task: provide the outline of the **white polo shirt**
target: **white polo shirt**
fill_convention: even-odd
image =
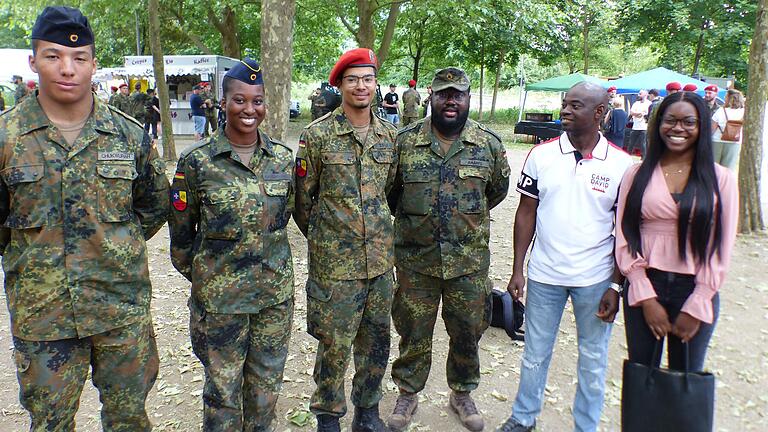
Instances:
[[[602,135],[591,156],[583,158],[570,142],[565,132],[560,137],[538,145],[531,149],[524,164],[517,186],[518,191],[539,201],[537,210],[535,239],[528,265],[528,278],[541,283],[575,287],[591,285],[611,278],[614,267],[614,219],[619,185],[624,173],[633,163],[631,156],[609,142]]]

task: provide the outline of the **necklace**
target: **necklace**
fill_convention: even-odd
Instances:
[[[669,177],[669,176],[683,173],[684,170],[683,169],[679,169],[675,171],[663,171],[665,177]]]

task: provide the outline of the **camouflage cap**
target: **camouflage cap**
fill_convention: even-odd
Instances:
[[[467,91],[470,87],[470,82],[464,71],[460,69],[452,67],[448,67],[437,72],[432,82],[432,88],[433,92],[438,92],[449,88],[453,88],[459,91]]]

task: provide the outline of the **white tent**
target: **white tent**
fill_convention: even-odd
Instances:
[[[24,81],[33,80],[37,81],[37,75],[30,69],[28,61],[29,56],[32,55],[31,49],[0,49],[0,57],[2,60],[0,63],[0,82],[10,82],[13,75],[19,75],[23,77]]]

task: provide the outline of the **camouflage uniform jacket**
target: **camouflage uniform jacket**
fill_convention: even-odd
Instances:
[[[309,276],[337,280],[371,279],[393,269],[393,230],[390,211],[386,197],[393,183],[397,165],[397,154],[394,147],[396,130],[393,125],[372,115],[371,126],[366,142],[356,136],[341,107],[309,124],[301,134],[296,162],[296,204],[295,221],[309,241]]]
[[[76,141],[70,146],[48,119],[34,96],[0,116],[0,247],[2,253],[6,295],[11,317],[13,335],[28,340],[56,340],[89,336],[137,322],[149,312],[151,289],[145,241],[153,236],[167,220],[169,187],[164,164],[141,127],[132,119],[95,99],[93,112]]]
[[[19,104],[24,98],[27,94],[26,87],[23,83],[19,83],[18,85],[17,83],[14,92],[14,94],[15,104]]]
[[[419,107],[421,102],[421,98],[419,94],[416,90],[412,88],[408,88],[403,94],[402,98],[404,107],[403,116],[408,117],[419,117]]]
[[[126,114],[130,115],[130,96],[120,93],[116,93],[110,100],[109,104]]]
[[[476,122],[468,119],[459,139],[453,145],[444,158],[439,145],[431,130],[431,116],[401,131],[397,138],[400,163],[390,200],[397,207],[395,218],[395,249],[397,265],[429,276],[450,279],[488,268],[490,263],[489,243],[490,227],[489,211],[505,198],[508,190],[510,169],[504,148],[498,135]]]
[[[257,313],[262,309],[285,301],[293,296],[293,273],[291,253],[286,228],[293,209],[293,155],[289,148],[260,132],[261,144],[254,153],[248,166],[242,162],[232,148],[222,129],[201,143],[184,152],[180,158],[172,187],[173,208],[170,219],[172,264],[192,283],[192,298],[208,311],[219,313]]]
[[[210,105],[206,103],[204,106],[204,110],[206,114],[206,116],[210,116],[215,114],[216,101],[211,90],[206,89],[200,93],[201,98],[204,102],[210,99],[211,103]]]

